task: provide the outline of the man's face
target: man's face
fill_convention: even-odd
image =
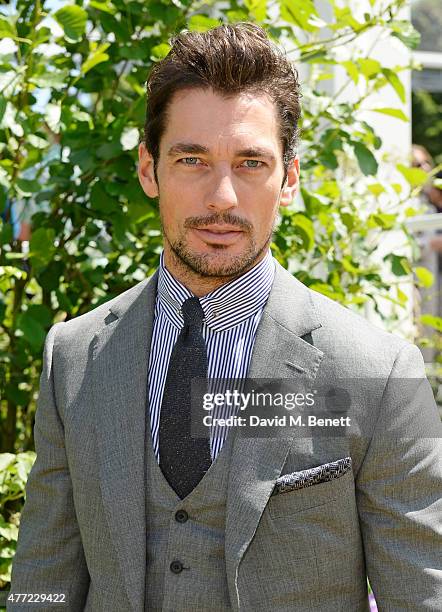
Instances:
[[[221,278],[239,275],[249,269],[264,256],[270,241],[279,205],[287,205],[292,201],[299,180],[299,164],[296,158],[290,166],[284,189],[281,188],[284,172],[282,160],[282,148],[274,103],[266,96],[242,94],[226,99],[210,90],[190,89],[176,92],[169,107],[166,128],[161,140],[156,183],[153,171],[153,161],[144,144],[140,145],[139,179],[144,190],[150,197],[159,196],[160,215],[163,231],[166,262],[173,259],[200,276]]]

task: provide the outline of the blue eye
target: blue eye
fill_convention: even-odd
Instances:
[[[250,168],[256,168],[260,166],[258,165],[263,163],[257,160],[246,160],[245,163],[249,164],[253,164],[251,165],[246,166]]]
[[[186,157],[178,160],[182,165],[192,166],[196,166],[201,159],[197,157]],[[265,164],[263,162],[256,160],[245,160],[242,164],[247,164],[245,167],[252,169],[258,168]]]

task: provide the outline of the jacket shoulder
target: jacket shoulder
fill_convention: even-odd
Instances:
[[[329,363],[333,362],[342,375],[353,376],[374,376],[385,375],[391,371],[400,352],[410,350],[417,359],[416,364],[416,374],[421,372],[422,360],[417,347],[407,340],[377,326],[359,314],[331,299],[313,290],[309,289],[310,294],[321,322],[321,328],[315,331],[315,345],[323,351],[328,358]]]
[[[80,335],[86,334],[89,338],[103,325],[103,321],[109,316],[112,316],[113,311],[119,312],[128,309],[137,299],[154,276],[151,276],[131,287],[125,291],[94,308],[86,313],[64,322],[57,331],[58,339],[63,338],[69,340],[69,338],[75,339]]]

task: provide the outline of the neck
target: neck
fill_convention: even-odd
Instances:
[[[181,283],[197,297],[202,297],[221,286],[230,282],[243,275],[261,261],[266,255],[268,249],[264,249],[253,263],[239,273],[232,275],[219,277],[202,275],[196,272],[178,257],[170,248],[167,244],[164,244],[164,263],[168,271]]]

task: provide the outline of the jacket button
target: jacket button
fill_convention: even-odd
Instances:
[[[183,565],[179,560],[175,560],[171,562],[170,567],[171,571],[176,574],[180,573],[183,569]]]
[[[180,523],[185,523],[188,519],[189,518],[188,513],[183,509],[179,509],[175,514],[175,520]]]

